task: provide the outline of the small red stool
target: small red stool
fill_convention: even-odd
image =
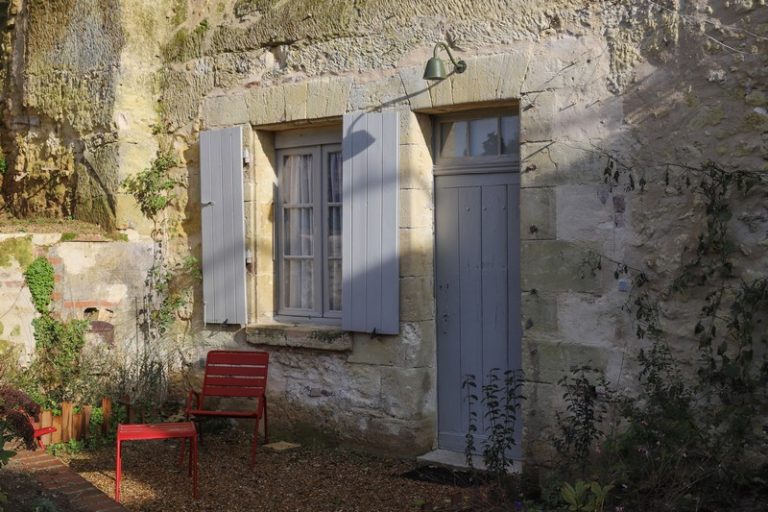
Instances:
[[[179,460],[179,464],[183,463],[186,439],[191,439],[191,446],[189,460],[189,474],[193,480],[193,498],[198,498],[197,487],[198,470],[197,457],[197,434],[194,423],[190,422],[180,423],[138,424],[119,424],[117,432],[115,501],[120,503],[120,484],[122,473],[121,441],[150,440],[180,438],[182,442]]]

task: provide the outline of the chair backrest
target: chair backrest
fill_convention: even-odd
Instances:
[[[215,350],[209,352],[207,356],[203,386],[201,395],[206,396],[231,397],[261,397],[265,392],[267,380],[269,356],[268,352]]]

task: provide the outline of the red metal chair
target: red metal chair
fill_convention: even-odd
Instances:
[[[269,356],[268,352],[215,350],[209,352],[206,359],[205,374],[201,391],[190,390],[185,409],[186,418],[197,417],[255,418],[255,425],[251,451],[251,465],[255,465],[259,426],[262,415],[264,420],[265,444],[268,440],[267,406],[266,391]],[[255,408],[251,410],[230,410],[212,409],[206,400],[212,397],[227,398],[247,398],[256,400]]]
[[[45,450],[45,446],[42,440],[42,436],[56,432],[56,428],[52,426],[47,427],[37,428],[34,429],[34,437],[37,442],[40,449]]]

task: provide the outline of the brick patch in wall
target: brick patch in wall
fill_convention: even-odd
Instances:
[[[74,512],[128,512],[123,506],[117,503],[69,467],[64,464],[58,459],[41,451],[19,451],[11,460],[11,467],[15,467],[28,473],[43,487],[47,490],[65,497]]]

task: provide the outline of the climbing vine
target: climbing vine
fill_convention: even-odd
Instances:
[[[32,296],[33,303],[38,313],[43,314],[48,313],[48,309],[51,301],[52,293],[54,289],[54,269],[47,259],[42,257],[38,257],[29,265],[24,274],[26,282]]]
[[[768,424],[765,419],[768,396],[768,277],[766,269],[743,264],[742,256],[751,253],[733,240],[734,205],[766,197],[768,178],[764,172],[740,169],[727,169],[712,161],[699,166],[667,165],[659,184],[669,191],[693,197],[691,227],[698,230],[690,247],[683,247],[681,263],[670,271],[651,272],[602,255],[586,257],[584,266],[597,269],[603,260],[614,261],[614,278],[629,280],[629,296],[623,307],[634,323],[636,336],[647,343],[638,355],[638,392],[616,394],[619,423],[602,444],[603,463],[600,479],[621,482],[624,501],[648,504],[651,496],[660,504],[680,510],[719,507],[737,498],[724,490],[753,485],[759,475],[761,461],[768,457]],[[609,157],[603,176],[610,189],[643,194],[650,185],[629,166]],[[698,315],[683,333],[668,327],[667,322],[678,320],[669,306],[682,303],[698,308]],[[601,422],[587,414],[579,414],[592,426]],[[698,357],[682,358],[680,352],[694,352]],[[578,458],[587,456],[582,445]],[[572,393],[566,385],[566,402]],[[580,473],[579,478],[599,477]],[[594,446],[587,436],[585,444]]]
[[[169,171],[179,164],[176,159],[170,152],[160,152],[151,163],[149,168],[125,179],[123,185],[127,191],[134,196],[143,214],[155,221],[157,216],[174,198],[173,190],[179,183],[169,175]]]
[[[72,320],[65,322],[57,318],[51,313],[50,308],[55,282],[54,268],[45,258],[39,257],[32,262],[24,273],[35,307],[40,316],[32,321],[36,346],[35,359],[31,369],[47,401],[52,405],[58,405],[61,401],[75,399],[77,384],[84,371],[80,364],[81,351],[85,343],[85,334],[89,327],[89,322],[84,320]]]

